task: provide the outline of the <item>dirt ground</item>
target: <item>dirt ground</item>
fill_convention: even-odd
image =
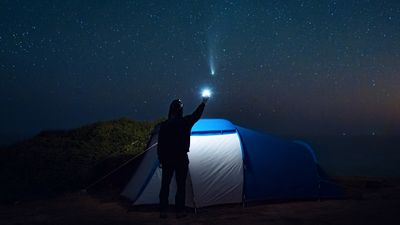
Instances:
[[[16,224],[55,224],[59,225],[68,224],[78,225],[83,224],[188,224],[196,225],[205,224],[278,224],[282,225],[291,224],[358,224],[363,225],[376,224],[389,225],[400,224],[400,182],[386,179],[356,178],[339,178],[340,183],[346,187],[347,195],[345,199],[338,200],[304,201],[277,203],[269,203],[255,204],[244,207],[238,204],[234,205],[217,206],[199,209],[197,215],[189,213],[188,217],[181,219],[176,219],[174,213],[170,214],[168,219],[159,219],[157,209],[153,207],[128,208],[118,200],[106,200],[90,195],[79,193],[73,193],[50,199],[15,203],[11,205],[0,205],[0,225]]]

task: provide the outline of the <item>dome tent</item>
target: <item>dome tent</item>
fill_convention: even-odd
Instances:
[[[190,161],[186,189],[186,206],[198,208],[212,205],[234,203],[241,203],[264,200],[307,199],[326,197],[338,197],[340,192],[334,183],[328,182],[320,176],[316,158],[312,149],[304,143],[288,141],[248,129],[237,126],[224,119],[201,119],[193,127],[191,133],[191,143],[188,155]],[[151,138],[148,148],[140,164],[121,194],[131,200],[134,205],[151,204],[159,204],[158,196],[161,184],[161,171],[157,157],[157,133],[155,132]],[[171,184],[169,199],[173,204],[176,188],[174,178]]]

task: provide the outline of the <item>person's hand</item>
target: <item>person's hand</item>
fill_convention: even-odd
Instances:
[[[206,104],[209,99],[209,97],[203,97],[203,99],[202,103]]]

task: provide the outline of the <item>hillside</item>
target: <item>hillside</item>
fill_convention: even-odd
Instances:
[[[142,122],[124,118],[118,120],[95,123],[71,130],[44,131],[32,138],[18,143],[1,150],[0,165],[0,175],[2,179],[2,185],[0,185],[0,201],[14,201],[19,199],[32,198],[69,191],[79,190],[100,176],[106,173],[127,160],[142,152],[145,148],[152,129],[160,121]]]

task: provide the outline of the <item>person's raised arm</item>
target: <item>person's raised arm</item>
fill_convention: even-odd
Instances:
[[[209,98],[207,97],[203,97],[203,101],[202,102],[191,115],[188,116],[188,118],[190,122],[191,125],[194,125],[201,117],[203,113],[205,106],[205,105],[207,102]]]

